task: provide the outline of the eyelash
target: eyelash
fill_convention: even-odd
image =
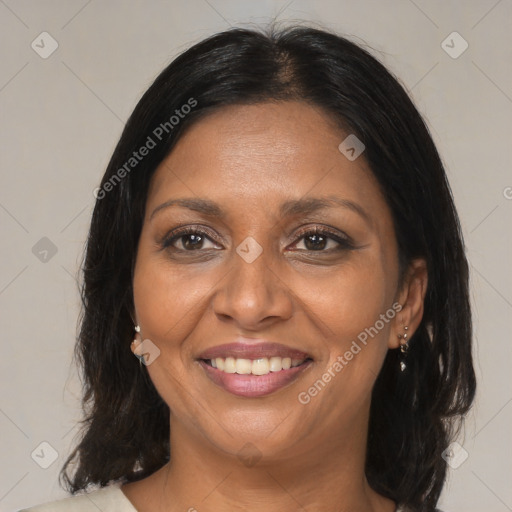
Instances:
[[[297,243],[304,238],[311,235],[317,235],[324,236],[329,239],[333,240],[339,244],[338,247],[325,250],[316,250],[299,249],[298,252],[323,253],[329,253],[342,250],[350,250],[356,248],[349,237],[343,237],[327,228],[313,227],[300,231],[297,235]],[[173,249],[177,251],[192,253],[197,252],[194,250],[188,250],[172,247],[173,243],[183,237],[191,234],[205,236],[211,241],[215,243],[213,234],[209,231],[202,228],[188,226],[176,229],[174,232],[164,238],[160,245],[162,249]],[[199,248],[198,252],[202,251]]]

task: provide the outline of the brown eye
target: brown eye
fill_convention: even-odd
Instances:
[[[180,240],[184,249],[188,250],[189,249],[194,250],[202,248],[205,239],[203,235],[197,234],[187,234],[179,237],[178,240]]]
[[[345,238],[326,229],[314,228],[300,234],[300,240],[304,240],[304,249],[299,248],[299,250],[304,250],[314,252],[328,252],[345,249],[352,248],[354,247],[349,238]]]
[[[170,236],[166,237],[162,244],[162,248],[171,248],[187,252],[191,252],[196,250],[205,249],[218,248],[211,239],[207,232],[197,228],[187,227],[173,232]],[[213,247],[204,247],[207,242],[211,243]]]

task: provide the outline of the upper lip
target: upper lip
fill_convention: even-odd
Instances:
[[[259,340],[255,342],[249,343],[244,340],[215,346],[208,349],[201,353],[198,359],[209,359],[233,357],[235,358],[256,359],[275,356],[283,358],[288,357],[292,359],[306,359],[311,357],[306,352],[274,342],[263,341]]]

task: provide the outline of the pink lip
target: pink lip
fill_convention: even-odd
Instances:
[[[313,362],[309,360],[299,366],[277,372],[272,372],[266,375],[257,376],[255,375],[242,375],[234,373],[232,374],[226,373],[209,365],[205,361],[201,360],[198,362],[205,371],[207,376],[216,384],[227,391],[235,395],[250,398],[261,397],[273,393],[289,384],[298,378]]]
[[[197,359],[210,359],[232,357],[236,358],[255,359],[266,357],[289,357],[292,359],[305,359],[310,357],[309,354],[294,348],[287,347],[281,344],[262,341],[258,341],[255,343],[246,343],[247,338],[242,341],[225,344],[213,347],[204,351]]]

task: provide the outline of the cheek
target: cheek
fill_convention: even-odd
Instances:
[[[147,248],[140,248],[135,269],[133,284],[134,301],[136,313],[142,329],[142,333],[145,338],[149,338],[156,343],[166,343],[175,336],[174,332],[179,326],[181,320],[186,319],[187,311],[193,309],[193,303],[196,292],[191,286],[192,282],[187,282],[180,274],[179,267],[169,265],[165,260],[165,255],[161,253],[151,254]]]
[[[344,344],[348,338],[353,339],[366,328],[374,325],[380,314],[385,312],[391,305],[392,297],[392,287],[390,281],[393,272],[387,272],[377,254],[369,254],[355,258],[351,264],[335,272],[326,279],[324,285],[316,289],[315,294],[310,296],[311,303],[319,314],[329,336],[338,339]]]
[[[155,363],[147,366],[147,370],[152,381],[159,394],[172,409],[181,410],[187,401],[187,393],[183,391],[183,383],[187,378],[187,364],[191,363],[185,361],[189,354],[183,353],[183,342],[197,323],[199,311],[197,301],[202,292],[193,287],[195,280],[186,279],[177,266],[172,267],[160,253],[156,256],[143,249],[139,253],[133,281],[134,303],[143,338],[151,340],[159,349],[159,355]]]
[[[324,298],[317,306],[321,321],[328,327],[329,338],[323,341],[327,349],[328,359],[323,365],[321,378],[329,381],[318,407],[325,408],[325,414],[337,421],[340,402],[345,405],[340,409],[357,411],[368,403],[373,385],[382,365],[387,350],[390,327],[396,312],[392,309],[394,274],[393,268],[388,268],[378,252],[370,252],[354,261],[354,264],[333,275]],[[383,314],[386,321],[380,319]]]
[[[390,325],[395,313],[391,307],[393,299],[392,288],[388,282],[390,274],[382,267],[381,262],[369,259],[348,270],[335,274],[323,289],[324,293],[315,295],[312,300],[316,300],[314,307],[318,315],[318,319],[325,327],[328,338],[319,341],[319,346],[323,346],[328,359],[322,362],[319,372],[307,383],[309,387],[303,390],[315,404],[315,414],[324,418],[326,424],[343,422],[352,414],[356,415],[369,404],[372,388],[382,365],[387,349]],[[385,316],[387,321],[381,320],[381,313]]]

